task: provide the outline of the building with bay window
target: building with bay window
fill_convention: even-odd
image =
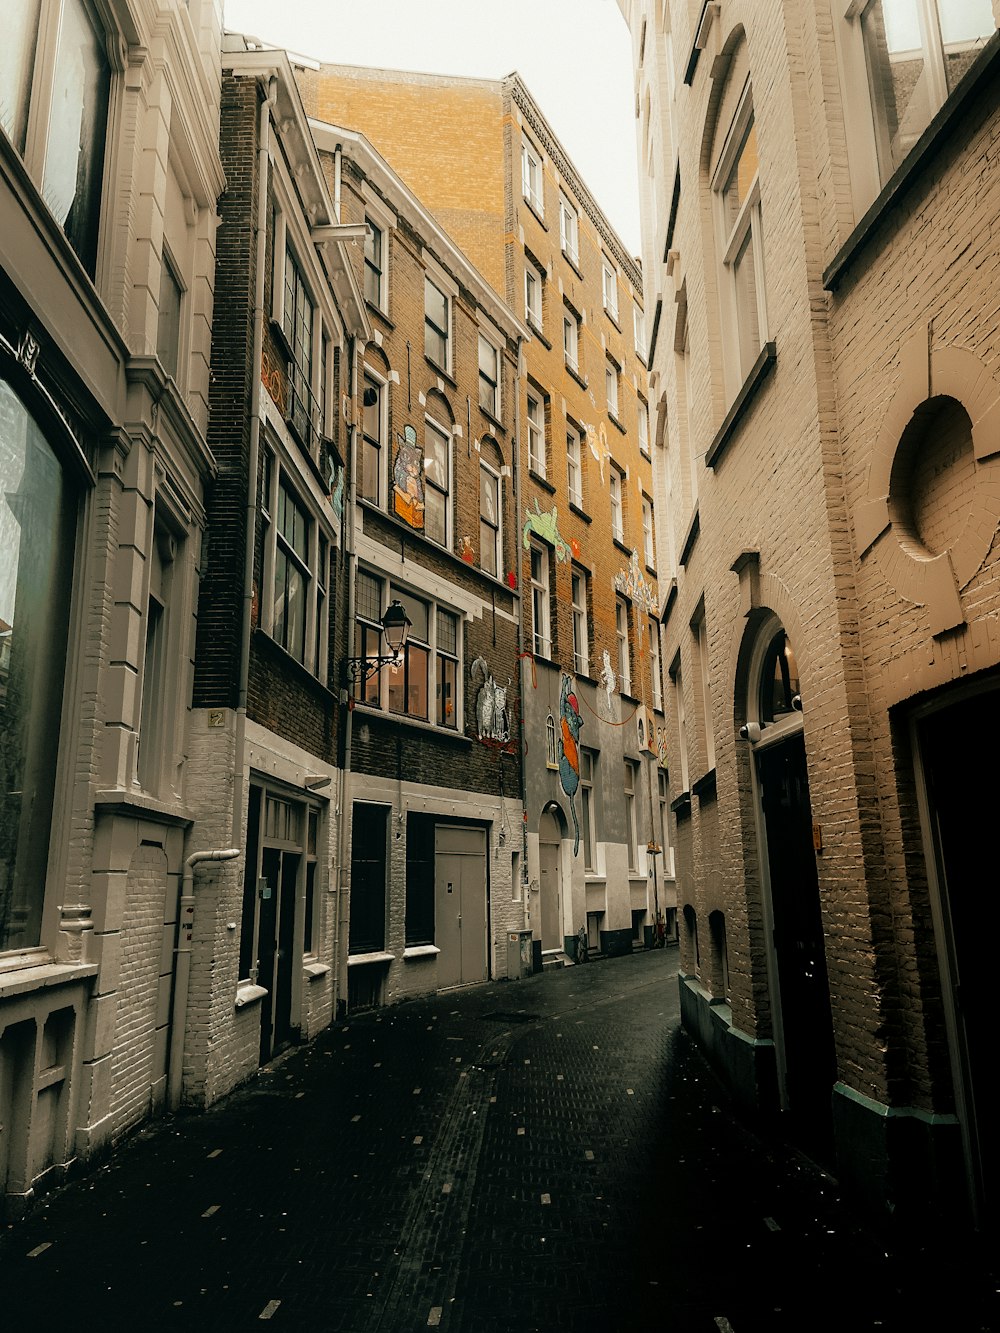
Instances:
[[[986,1016],[991,1010],[983,890],[990,877],[989,825],[997,788],[990,746],[1000,699],[1000,644],[995,635],[1000,467],[995,161],[1000,129],[1000,9],[990,0],[845,0],[797,5],[619,0],[634,37],[651,394],[664,650],[669,682],[668,794],[676,819],[684,1019],[746,1110],[776,1122],[886,1224],[996,1228],[999,1195]]]
[[[387,1003],[411,995],[506,975],[508,935],[524,925],[515,481],[518,360],[527,331],[367,138],[357,130],[313,119],[310,124],[324,170],[339,203],[341,223],[364,235],[349,254],[358,283],[364,285],[370,334],[357,344],[355,419],[347,460],[343,581],[346,629],[340,662],[343,808],[347,812],[338,869],[350,892],[338,958],[348,977],[342,995],[351,1007]],[[383,627],[388,610],[397,606],[405,610],[407,637],[392,661]]]
[[[198,575],[204,552],[206,494],[218,472],[207,439],[217,197],[225,185],[218,151],[220,5],[204,0],[170,8],[137,0],[29,0],[5,10],[0,103],[0,1213],[15,1218],[36,1193],[166,1104],[179,1051],[174,996],[179,893],[196,811],[188,744]]]

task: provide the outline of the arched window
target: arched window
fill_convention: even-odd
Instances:
[[[690,961],[696,975],[700,975],[700,956],[698,939],[697,916],[694,907],[688,904],[683,907],[683,918],[687,949],[687,956]]]

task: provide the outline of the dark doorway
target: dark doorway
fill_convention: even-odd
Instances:
[[[765,821],[773,927],[773,943],[780,999],[786,1107],[790,1122],[790,1138],[821,1162],[832,1158],[832,1091],[837,1071],[814,846],[804,743],[801,733],[755,752]]]
[[[969,697],[922,719],[918,725],[919,746],[927,791],[932,839],[937,866],[949,977],[965,1106],[964,1122],[975,1201],[981,1221],[998,1221],[998,1139],[989,1121],[991,1066],[995,1059],[993,1034],[995,943],[989,927],[998,880],[995,850],[992,843],[1000,785],[995,740],[1000,734],[1000,690],[996,689]]]
[[[261,1063],[265,1062],[289,1044],[293,1037],[291,1021],[294,945],[294,928],[298,873],[301,862],[301,854],[265,847],[262,853],[260,893],[258,982],[268,990],[262,1001],[261,1044]]]

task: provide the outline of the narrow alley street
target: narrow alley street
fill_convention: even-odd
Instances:
[[[264,1070],[255,1081],[208,1112],[153,1124],[109,1163],[52,1195],[0,1240],[4,1328],[42,1327],[49,1318],[102,1330],[244,1330],[259,1323],[358,1333],[434,1328],[481,1333],[547,1329],[747,1333],[751,1330],[990,1328],[985,1304],[939,1260],[909,1284],[839,1203],[834,1184],[802,1159],[763,1145],[728,1115],[714,1081],[679,1028],[674,949],[470,989],[353,1018]]]

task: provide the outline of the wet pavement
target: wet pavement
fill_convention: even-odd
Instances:
[[[0,1327],[14,1330],[55,1320],[83,1330],[242,1330],[258,1326],[368,1333],[437,1328],[455,1333],[504,1333],[543,1329],[720,1333],[944,1329],[951,1333],[997,1329],[994,1287],[966,1248],[946,1256],[937,1244],[888,1256],[841,1201],[834,1182],[801,1156],[760,1140],[733,1118],[715,1081],[679,1027],[676,950],[667,949],[474,988],[353,1017],[263,1070],[255,1081],[209,1111],[160,1121],[121,1147],[110,1162],[42,1200],[23,1222],[0,1233]]]

